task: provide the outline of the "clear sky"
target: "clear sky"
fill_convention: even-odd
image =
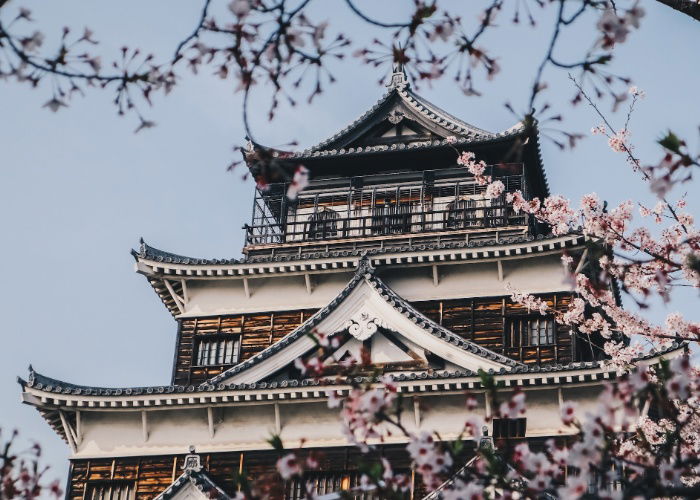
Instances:
[[[134,118],[118,118],[111,104],[112,94],[96,90],[56,114],[40,107],[50,96],[47,86],[34,90],[0,81],[0,220],[2,224],[0,307],[2,315],[0,359],[0,428],[19,428],[25,437],[40,440],[56,476],[65,477],[67,449],[32,408],[20,404],[16,375],[26,376],[29,363],[46,375],[80,384],[118,386],[168,384],[177,325],[143,277],[134,273],[130,249],[137,246],[140,235],[157,248],[195,257],[239,257],[244,225],[250,219],[253,185],[240,179],[242,172],[226,173],[232,145],[242,141],[240,97],[232,82],[219,80],[206,69],[198,76],[186,75],[168,98],[159,98],[148,114],[159,126],[136,135]],[[669,127],[697,143],[700,108],[699,24],[651,0],[645,0],[642,27],[619,50],[613,69],[629,76],[649,95],[632,118],[632,140],[645,163],[658,160],[659,151],[652,142]],[[113,59],[121,45],[138,46],[165,57],[191,29],[201,2],[170,0],[104,2],[69,0],[49,2],[13,0],[0,11],[3,20],[14,14],[19,5],[30,7],[49,41],[58,37],[63,26],[90,27],[102,43],[99,49],[104,61]],[[502,104],[508,100],[521,110],[550,29],[546,22],[534,29],[508,26],[508,14],[501,19],[503,27],[485,43],[498,57],[503,70],[492,83],[482,82],[483,98],[465,97],[448,78],[432,86],[422,85],[418,93],[463,119],[491,132],[506,129],[516,121]],[[281,109],[276,120],[268,124],[263,96],[253,108],[258,139],[274,146],[295,139],[304,147],[336,132],[373,104],[384,90],[376,83],[389,68],[372,68],[352,60],[333,67],[338,81],[310,105]],[[600,137],[588,137],[575,150],[562,152],[543,138],[543,158],[552,190],[573,199],[593,190],[613,204],[629,198],[651,200],[644,184],[630,173],[621,156],[610,151]],[[574,92],[564,72],[548,73],[550,103],[567,117],[564,127],[586,133],[600,122],[586,106],[572,109],[568,102]],[[317,0],[317,16],[342,27],[358,45],[378,35],[352,18],[341,0]],[[668,306],[654,308],[648,315],[657,321],[676,309],[698,321],[697,294],[689,291]],[[562,54],[578,54],[590,43],[593,17],[565,38]],[[475,20],[483,1],[448,1],[468,20]],[[407,0],[385,0],[379,14],[406,11]],[[689,196],[691,211],[697,214],[697,183]],[[372,9],[377,2],[362,0],[358,3]]]

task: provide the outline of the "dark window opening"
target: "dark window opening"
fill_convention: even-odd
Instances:
[[[492,423],[493,425],[493,437],[497,439],[499,438],[503,439],[516,438],[524,438],[526,431],[526,418],[517,418],[513,419],[507,418],[494,418]]]
[[[407,233],[411,231],[412,219],[412,204],[408,203],[400,203],[384,202],[383,204],[379,204],[372,208],[372,220],[371,222],[373,234],[396,234]]]
[[[207,337],[203,338],[197,342],[195,361],[195,366],[204,366],[231,365],[237,363],[239,359],[240,343],[240,337],[237,335],[233,336],[229,335],[227,336],[221,336]]]
[[[309,239],[323,239],[336,237],[338,233],[338,221],[339,217],[338,213],[331,209],[321,207],[318,211],[312,214],[309,219],[307,235]]]
[[[87,500],[133,500],[135,497],[135,483],[132,481],[105,481],[101,482],[88,482],[86,486],[86,493],[84,497]]]
[[[553,317],[549,316],[535,316],[537,317],[515,318],[511,318],[506,321],[505,342],[507,347],[542,346],[555,345],[556,327]]]
[[[485,210],[485,226],[490,227],[498,227],[507,225],[508,218],[507,215],[507,209],[505,192],[498,197],[490,200],[490,207]]]
[[[309,485],[310,489],[318,496],[326,495],[337,492],[345,491],[347,495],[342,497],[354,500],[372,500],[379,499],[378,495],[371,492],[349,492],[348,490],[360,486],[360,482],[361,474],[357,472],[317,472],[307,474],[304,480],[296,479],[289,481],[286,486],[285,496],[285,500],[301,500],[307,498],[305,487],[305,483]]]
[[[449,203],[447,207],[446,229],[461,229],[471,227],[478,226],[479,222],[477,218],[477,201],[473,199],[460,199]]]

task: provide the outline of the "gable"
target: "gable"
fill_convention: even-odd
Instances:
[[[344,129],[307,150],[309,152],[328,150],[339,150],[377,145],[442,140],[452,136],[457,139],[476,140],[491,139],[497,135],[478,128],[455,117],[419,96],[412,91],[402,68],[395,68],[388,86],[389,90],[375,105]]]
[[[293,332],[274,345],[249,360],[211,379],[209,383],[254,383],[279,373],[293,364],[295,359],[310,356],[316,351],[316,344],[310,333],[319,332],[342,340],[340,348],[345,349],[337,354],[336,362],[348,352],[356,358],[363,346],[368,347],[378,364],[389,365],[393,363],[413,363],[416,369],[427,369],[438,360],[438,366],[452,366],[476,372],[481,369],[498,371],[516,366],[516,362],[461,338],[425,317],[390,289],[371,272],[367,272],[367,264],[361,264],[354,278],[338,297]]]

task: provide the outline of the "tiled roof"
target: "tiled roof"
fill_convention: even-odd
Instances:
[[[142,239],[139,250],[132,250],[132,254],[136,258],[171,264],[196,265],[227,265],[244,264],[289,262],[340,257],[359,257],[365,254],[369,256],[381,255],[391,253],[401,253],[449,249],[455,249],[478,248],[488,246],[501,246],[524,243],[553,240],[567,235],[542,234],[535,236],[501,237],[497,239],[464,241],[422,243],[418,244],[413,243],[396,246],[385,245],[384,248],[331,250],[327,251],[312,251],[290,254],[283,254],[261,255],[238,259],[233,258],[227,259],[197,258],[184,256],[160,250],[147,244]],[[577,231],[573,231],[568,235],[576,235]],[[425,236],[430,234],[422,234],[418,236]],[[413,236],[407,233],[406,237]]]
[[[277,389],[305,387],[310,388],[337,385],[345,385],[353,381],[360,383],[377,381],[377,377],[355,377],[351,380],[346,378],[290,380],[236,384],[214,383],[213,379],[200,385],[174,385],[110,388],[73,384],[48,377],[37,372],[30,366],[27,380],[18,377],[18,382],[23,386],[55,394],[94,396],[119,396],[200,393],[234,390],[244,390]],[[607,364],[607,360],[576,362],[565,364],[528,365],[522,364],[511,368],[495,371],[490,369],[489,373],[495,375],[522,374],[555,374],[581,370],[603,368]],[[428,380],[442,380],[477,376],[475,372],[464,369],[458,370],[444,370],[431,372],[391,374],[392,378],[398,382]],[[645,361],[684,348],[685,344],[675,342],[663,350],[652,350],[634,361],[636,362]]]

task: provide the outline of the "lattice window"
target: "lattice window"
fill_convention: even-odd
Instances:
[[[385,202],[372,208],[372,220],[371,222],[373,234],[396,234],[407,233],[411,231],[413,205],[408,202],[395,203],[393,202]]]
[[[102,482],[88,483],[86,489],[86,493],[84,497],[87,500],[133,500],[135,497],[135,483],[132,481],[108,481]]]
[[[360,485],[360,474],[356,472],[317,472],[312,474],[307,474],[304,480],[295,479],[287,483],[285,495],[285,500],[301,500],[307,498],[304,484],[309,484],[317,496],[327,495],[332,493],[346,491],[356,487]],[[363,493],[357,492],[342,497],[354,500],[372,500],[379,499],[379,496],[370,492]]]
[[[309,239],[320,239],[337,237],[338,232],[338,222],[339,216],[337,212],[331,209],[322,206],[318,211],[313,213],[309,218],[307,235]]]
[[[556,327],[553,317],[549,316],[534,316],[536,317],[518,318],[513,318],[506,321],[505,342],[507,347],[540,346],[555,345]]]
[[[524,438],[526,431],[526,418],[517,418],[513,419],[509,418],[494,418],[492,422],[493,426],[493,438]]]
[[[219,336],[207,337],[198,340],[196,350],[195,365],[200,366],[229,365],[237,363],[239,359],[240,347],[240,336],[224,335]]]
[[[450,202],[447,206],[447,215],[445,224],[447,229],[462,229],[467,227],[471,227],[479,225],[479,222],[477,218],[477,201],[473,199],[460,199]]]
[[[508,209],[506,202],[506,196],[504,192],[499,197],[489,200],[490,206],[485,211],[485,225],[488,227],[498,227],[507,225],[508,219],[507,215]]]

